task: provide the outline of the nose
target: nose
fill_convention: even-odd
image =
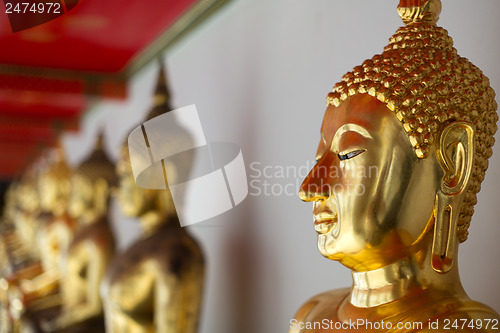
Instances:
[[[311,170],[302,183],[299,189],[299,198],[303,201],[308,202],[326,200],[331,194],[331,189],[337,177],[337,173],[335,171],[334,158],[333,154],[325,154],[315,165]]]

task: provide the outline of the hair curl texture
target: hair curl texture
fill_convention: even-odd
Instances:
[[[452,121],[463,121],[473,124],[476,130],[475,141],[475,157],[471,179],[459,217],[458,236],[461,243],[468,238],[468,230],[477,200],[476,196],[480,189],[492,152],[498,117],[494,91],[491,87],[487,77],[467,59],[459,56],[453,45],[453,41],[445,29],[432,24],[418,23],[401,27],[390,39],[382,54],[376,55],[343,76],[342,81],[336,84],[327,98],[327,104],[338,106],[350,96],[360,93],[366,93],[385,103],[401,122],[406,132],[418,158],[426,158],[429,153],[429,147],[433,145],[444,126]]]

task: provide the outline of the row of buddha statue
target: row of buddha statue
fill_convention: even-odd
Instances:
[[[91,152],[76,168],[70,168],[66,162],[63,149],[59,147],[49,150],[28,169],[20,180],[13,183],[8,191],[0,228],[0,333],[79,332],[111,332],[116,333],[167,332],[192,333],[197,332],[204,274],[204,259],[200,246],[179,223],[170,192],[166,190],[152,190],[139,188],[134,181],[127,143],[123,144],[119,160],[115,165],[106,154],[102,134]],[[125,215],[137,218],[141,225],[141,236],[124,252],[116,251],[109,210],[112,194],[116,195]],[[154,98],[154,105],[146,120],[170,111],[169,96],[163,69],[161,69]]]

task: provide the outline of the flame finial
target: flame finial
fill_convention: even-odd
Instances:
[[[147,121],[172,110],[170,106],[170,93],[167,84],[166,79],[165,68],[160,58],[160,66],[158,78],[153,99],[153,107],[146,116]]]
[[[400,4],[399,4],[397,9],[400,16],[405,24],[427,24],[436,25],[437,21],[439,20],[439,16],[441,12],[442,6],[441,0],[400,0]]]

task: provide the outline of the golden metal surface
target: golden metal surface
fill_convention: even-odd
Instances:
[[[103,309],[100,294],[100,285],[114,253],[114,240],[107,216],[108,214],[109,194],[116,181],[114,166],[103,150],[101,135],[91,155],[75,169],[71,179],[71,190],[68,204],[70,216],[78,222],[79,227],[65,255],[64,268],[64,273],[61,278],[61,288],[62,310],[59,316],[51,320],[45,320],[42,325],[47,332],[52,332],[68,328],[98,332],[104,332]]]
[[[64,268],[65,256],[73,238],[77,226],[75,222],[67,213],[67,207],[69,198],[71,171],[66,162],[62,147],[57,147],[48,158],[47,164],[37,177],[41,211],[37,216],[35,245],[39,254],[39,264],[41,268],[41,273],[21,279],[18,284],[14,285],[11,291],[10,303],[18,305],[11,308],[11,314],[17,321],[16,325],[20,332],[26,331],[31,332],[30,327],[38,325],[39,313],[46,311],[54,311],[61,305],[60,290],[60,283]]]
[[[39,213],[39,202],[37,194],[33,195],[36,190],[36,184],[34,176],[28,173],[20,182],[12,184],[8,190],[0,234],[1,239],[0,264],[0,276],[5,277],[11,275],[16,268],[24,264],[37,257],[38,253],[35,247],[29,246],[35,241],[36,221],[36,217]]]
[[[409,24],[425,22],[431,24],[436,24],[439,18],[440,13],[442,8],[441,0],[405,0],[401,1],[398,7],[398,12],[404,23]]]
[[[139,218],[142,229],[141,237],[125,251],[114,259],[106,275],[102,289],[102,297],[104,305],[106,325],[106,332],[111,333],[129,332],[134,333],[150,332],[165,333],[193,333],[197,330],[201,300],[204,270],[203,254],[198,244],[189,234],[186,229],[180,227],[171,195],[169,190],[151,190],[139,188],[135,183],[133,175],[127,145],[122,150],[117,169],[119,184],[117,195],[123,211],[126,215]],[[155,96],[156,103],[148,118],[154,117],[170,110],[168,106],[168,96],[163,75],[160,75],[158,86]]]
[[[446,331],[446,323],[455,320],[467,320],[469,325],[461,331],[490,332],[494,325],[485,326],[487,320],[499,321],[500,316],[486,305],[470,300],[461,285],[456,262],[459,242],[465,242],[477,194],[491,155],[497,119],[495,97],[487,79],[477,67],[458,55],[446,30],[435,26],[442,4],[437,0],[401,0],[398,11],[407,25],[398,30],[383,53],[372,58],[345,75],[328,96],[316,164],[301,185],[299,196],[304,201],[313,202],[314,227],[318,234],[318,249],[328,259],[336,260],[352,270],[354,284],[348,289],[330,291],[314,297],[304,304],[293,319],[290,332],[324,332],[325,326],[317,325],[331,320],[330,331]],[[365,320],[363,327],[344,326],[340,324]],[[387,323],[373,328],[366,323]]]
[[[0,296],[2,304],[2,312],[5,317],[14,319],[0,325],[0,329],[9,332],[15,332],[27,329],[27,325],[31,325],[34,314],[58,306],[60,300],[58,292],[64,254],[72,238],[75,225],[66,213],[68,198],[70,170],[65,162],[62,149],[58,148],[48,154],[34,165],[15,188],[15,202],[13,211],[8,214],[12,220],[13,229],[11,234],[3,234],[10,239],[7,248],[9,261],[7,269],[3,270]]]

